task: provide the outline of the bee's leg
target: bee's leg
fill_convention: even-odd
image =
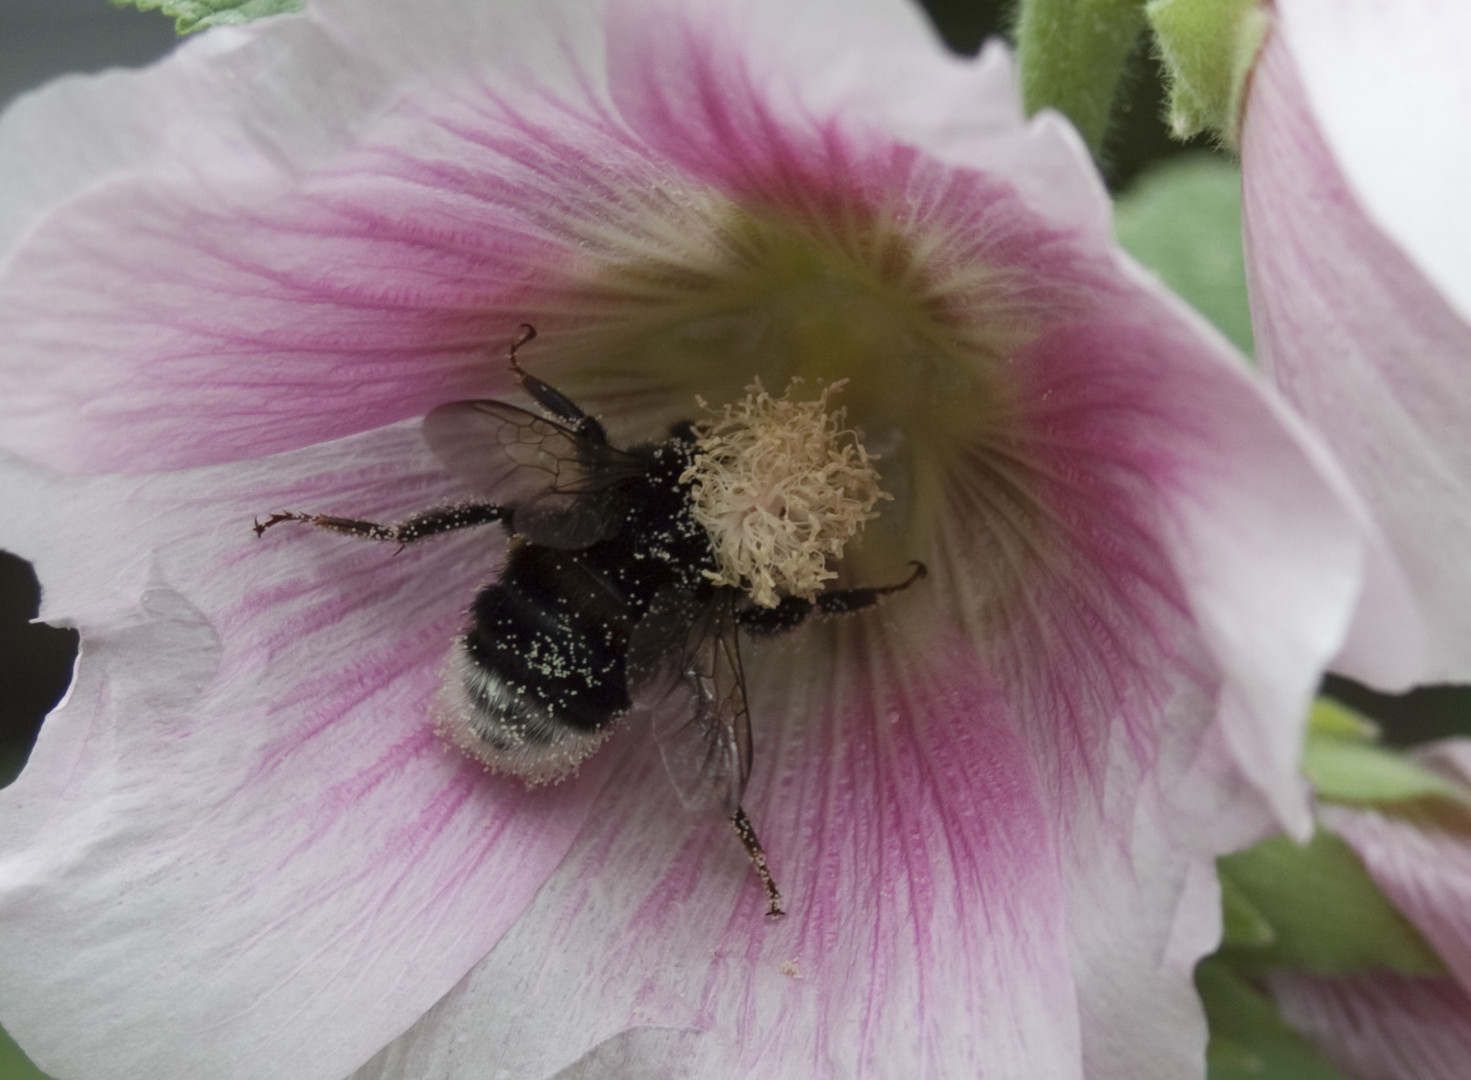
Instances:
[[[752,864],[765,890],[768,901],[767,918],[778,918],[784,914],[782,899],[768,866],[766,856],[753,827],[743,809],[738,808],[729,820],[741,842],[745,848]]]
[[[512,343],[508,352],[508,358],[510,365],[519,378],[522,386],[548,413],[571,426],[578,436],[604,445],[608,442],[606,432],[600,422],[588,415],[569,398],[544,381],[528,374],[520,365],[517,354],[520,348],[536,338],[536,329],[530,324],[521,324],[519,335]]]
[[[421,512],[395,523],[383,524],[325,515],[290,512],[273,513],[264,521],[256,520],[253,527],[258,537],[273,526],[288,521],[300,522],[324,529],[371,540],[397,543],[402,546],[431,536],[463,528],[508,521],[511,516],[511,508],[485,503],[463,503]]]
[[[852,613],[874,605],[883,596],[902,591],[927,576],[927,567],[922,563],[914,560],[912,574],[902,582],[888,586],[851,588],[818,594],[814,602],[818,615],[831,615]]]
[[[819,594],[811,601],[796,597],[784,597],[775,608],[752,607],[736,612],[737,623],[749,633],[759,636],[771,636],[797,627],[811,615],[836,615],[853,613],[872,606],[884,596],[906,589],[928,573],[923,563],[913,562],[914,570],[905,581],[887,586],[843,589]]]

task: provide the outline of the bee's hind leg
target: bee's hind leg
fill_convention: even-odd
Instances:
[[[778,918],[785,913],[783,902],[768,865],[767,858],[753,827],[743,809],[738,808],[730,819],[732,826],[748,854],[752,865],[763,885],[768,901],[767,918]]]
[[[499,522],[509,522],[512,512],[509,508],[487,503],[462,503],[421,512],[395,523],[384,524],[332,516],[288,511],[270,514],[264,521],[257,519],[252,527],[259,537],[269,528],[287,521],[301,522],[315,527],[371,540],[405,545],[431,536],[464,528]]]
[[[874,605],[884,596],[906,589],[927,574],[925,564],[915,561],[910,576],[900,583],[886,586],[843,589],[819,594],[811,600],[788,596],[773,608],[751,607],[737,611],[735,617],[738,625],[754,636],[769,637],[797,627],[811,615],[839,615],[857,612]],[[742,808],[738,807],[730,820],[765,890],[768,901],[767,918],[777,918],[785,914],[782,899],[768,865],[767,859],[753,826]]]

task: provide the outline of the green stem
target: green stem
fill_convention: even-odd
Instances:
[[[1103,140],[1122,70],[1143,26],[1144,0],[1022,0],[1019,8],[1016,37],[1024,104],[1029,114],[1046,107],[1057,109],[1071,120],[1096,154]]]

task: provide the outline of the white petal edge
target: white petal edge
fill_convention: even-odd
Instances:
[[[1279,29],[1299,66],[1314,116],[1364,209],[1437,286],[1465,320],[1471,319],[1471,206],[1471,124],[1471,68],[1465,61],[1471,46],[1471,6],[1459,0],[1276,0]]]
[[[1471,565],[1461,556],[1471,539],[1471,445],[1465,437],[1471,331],[1356,205],[1301,100],[1301,86],[1286,39],[1273,33],[1257,61],[1243,126],[1243,211],[1253,323],[1262,367],[1331,448],[1358,495],[1352,502],[1370,511],[1368,583],[1337,670],[1383,689],[1399,691],[1416,682],[1456,679],[1471,671]]]

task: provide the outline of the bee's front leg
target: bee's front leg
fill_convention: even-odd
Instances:
[[[909,577],[902,582],[886,586],[849,588],[819,594],[812,600],[787,596],[774,608],[751,607],[737,612],[736,619],[741,628],[757,637],[768,637],[796,628],[812,615],[827,616],[851,614],[875,605],[884,596],[904,590],[928,574],[925,565],[916,561]]]
[[[569,425],[578,437],[600,445],[608,445],[607,434],[600,422],[588,415],[568,397],[544,381],[525,372],[518,360],[518,350],[536,337],[536,329],[530,324],[522,324],[517,337],[511,344],[508,354],[509,364],[520,380],[522,386],[547,412]]]

